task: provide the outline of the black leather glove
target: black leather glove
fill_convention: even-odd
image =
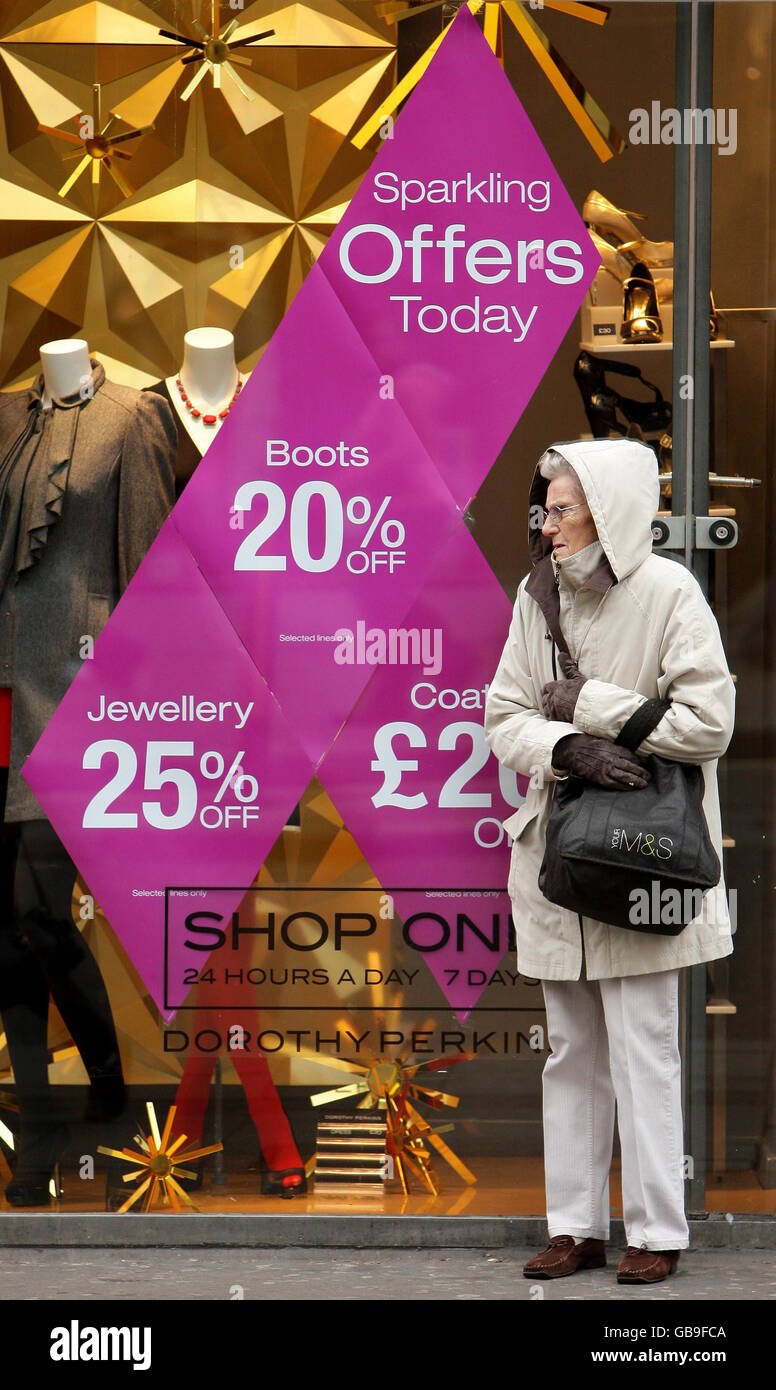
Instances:
[[[612,789],[624,789],[647,786],[651,774],[637,756],[629,750],[606,739],[584,734],[564,736],[553,748],[552,764],[555,768],[568,771],[602,786]]]
[[[569,723],[573,722],[573,714],[580,691],[587,678],[576,673],[570,679],[548,682],[542,689],[542,707],[545,717],[550,720],[558,720]]]

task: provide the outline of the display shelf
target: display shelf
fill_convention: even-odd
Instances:
[[[227,1190],[213,1190],[208,1175],[194,1197],[200,1212],[177,1214],[164,1209],[119,1215],[105,1212],[101,1175],[91,1182],[80,1179],[75,1165],[64,1174],[65,1195],[47,1210],[19,1211],[0,1201],[0,1210],[7,1248],[27,1244],[33,1231],[36,1245],[133,1246],[164,1246],[168,1229],[174,1232],[176,1245],[205,1247],[224,1246],[226,1230],[232,1248],[283,1245],[313,1246],[385,1244],[388,1230],[392,1246],[429,1244],[428,1227],[437,1219],[435,1243],[473,1245],[483,1239],[482,1226],[472,1227],[471,1218],[497,1218],[498,1227],[486,1227],[485,1246],[490,1247],[509,1230],[503,1218],[519,1217],[536,1219],[536,1244],[546,1229],[544,1169],[540,1155],[466,1155],[478,1179],[473,1188],[451,1173],[438,1197],[415,1189],[406,1197],[393,1180],[384,1191],[336,1196],[313,1188],[291,1200],[259,1194],[255,1176],[229,1170]],[[738,1214],[776,1215],[776,1189],[762,1189],[753,1168],[718,1172],[706,1195],[706,1212],[736,1213],[736,1238],[746,1241]],[[610,1198],[613,1223],[621,1220],[621,1159],[616,1155],[611,1164]],[[698,1245],[714,1246],[720,1227],[703,1218],[693,1220],[693,1242]],[[382,1226],[374,1217],[394,1217],[395,1227]],[[730,1246],[730,1224],[723,1225],[725,1246]],[[456,1233],[456,1216],[470,1223]],[[422,1235],[416,1220],[421,1219],[425,1228]]]
[[[707,1015],[714,1015],[731,1016],[737,1014],[737,1006],[727,999],[723,998],[712,997],[706,1005],[706,1011]]]
[[[706,514],[707,516],[718,516],[735,518],[736,514],[735,508],[725,505],[710,505]],[[673,515],[670,509],[661,509],[656,514],[657,517],[662,517],[669,518]]]
[[[673,349],[673,340],[665,340],[658,343],[629,343],[607,340],[603,342],[595,342],[581,341],[579,345],[580,349],[596,355],[602,355],[606,356],[633,353],[659,352]],[[729,349],[735,347],[735,339],[717,339],[710,342],[710,349]]]

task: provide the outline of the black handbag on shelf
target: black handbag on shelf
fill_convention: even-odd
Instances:
[[[675,937],[701,910],[703,895],[720,881],[721,865],[710,838],[703,808],[704,778],[700,765],[678,763],[654,754],[644,759],[652,778],[644,788],[609,789],[572,774],[556,783],[538,884],[547,900],[595,920],[646,933]],[[650,698],[633,713],[614,742],[635,751],[670,708],[670,701]],[[568,652],[558,624],[555,640],[561,650]]]

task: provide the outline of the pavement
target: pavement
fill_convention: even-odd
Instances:
[[[682,1254],[677,1273],[656,1286],[619,1286],[614,1275],[622,1251],[610,1245],[608,1267],[553,1281],[530,1281],[522,1275],[522,1264],[538,1251],[535,1246],[485,1250],[480,1249],[206,1248],[165,1248],[136,1249],[42,1248],[30,1247],[0,1248],[0,1285],[5,1297],[18,1300],[119,1301],[232,1300],[302,1302],[385,1301],[609,1301],[628,1304],[641,1301],[723,1301],[735,1303],[776,1299],[776,1249],[692,1249]]]

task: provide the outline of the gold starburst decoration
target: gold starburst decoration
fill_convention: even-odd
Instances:
[[[482,18],[484,35],[493,52],[503,64],[503,25],[508,20],[602,162],[623,151],[627,144],[594,98],[551,42],[523,0],[466,0],[470,13]],[[445,0],[432,0],[425,8],[441,8],[445,26],[410,70],[399,82],[387,99],[352,138],[357,148],[363,148],[418,83],[445,37],[447,20],[458,6]],[[601,26],[608,19],[609,7],[594,0],[582,3],[578,0],[543,0],[542,8],[558,11],[574,18]],[[418,11],[408,7],[379,6],[387,22],[393,23]]]
[[[250,59],[236,55],[234,50],[253,44],[273,35],[275,29],[269,29],[242,39],[236,39],[232,37],[239,24],[239,18],[233,18],[221,32],[218,0],[211,0],[211,17],[209,33],[197,19],[193,20],[193,28],[198,32],[199,38],[191,38],[174,31],[163,29],[159,30],[160,36],[182,44],[195,50],[181,60],[183,65],[202,63],[181,94],[181,100],[187,101],[210,71],[214,88],[220,90],[224,73],[234,82],[243,97],[252,102],[256,94],[244,83],[235,69],[235,65],[250,67]]]
[[[408,1057],[393,1059],[381,1056],[360,1064],[340,1058],[322,1059],[318,1054],[309,1053],[310,1058],[325,1066],[348,1071],[358,1078],[352,1082],[311,1096],[313,1106],[327,1105],[361,1094],[357,1109],[385,1109],[389,1148],[404,1195],[409,1195],[409,1176],[414,1175],[435,1197],[440,1194],[440,1185],[432,1160],[430,1144],[467,1185],[475,1184],[476,1177],[440,1136],[453,1128],[452,1124],[433,1127],[415,1108],[411,1101],[421,1102],[440,1112],[444,1107],[457,1107],[460,1098],[421,1084],[416,1078],[420,1070],[434,1071],[470,1059],[471,1053],[452,1058],[441,1057],[411,1064]]]
[[[124,197],[130,197],[134,190],[115,163],[117,159],[130,160],[133,152],[119,148],[129,141],[137,139],[155,127],[151,124],[115,135],[108,134],[116,121],[122,118],[116,113],[112,113],[103,125],[101,110],[101,84],[93,84],[93,110],[91,116],[75,117],[82,132],[78,135],[60,128],[38,123],[38,130],[77,147],[76,152],[62,156],[64,162],[79,159],[78,164],[58,190],[59,197],[64,198],[80,177],[91,167],[91,180],[93,185],[99,185],[102,168],[106,169]]]
[[[147,1102],[146,1109],[148,1114],[150,1130],[148,1135],[136,1135],[135,1139],[139,1152],[126,1148],[119,1151],[100,1145],[99,1152],[136,1166],[122,1177],[124,1184],[139,1180],[139,1184],[117,1211],[125,1212],[145,1194],[143,1210],[150,1211],[158,1195],[164,1205],[171,1205],[174,1210],[181,1211],[181,1201],[194,1210],[199,1210],[178,1181],[179,1178],[195,1180],[196,1173],[179,1165],[196,1160],[223,1149],[222,1143],[191,1149],[183,1149],[187,1137],[184,1133],[172,1139],[176,1106],[169,1108],[163,1131],[160,1133],[153,1103]]]

